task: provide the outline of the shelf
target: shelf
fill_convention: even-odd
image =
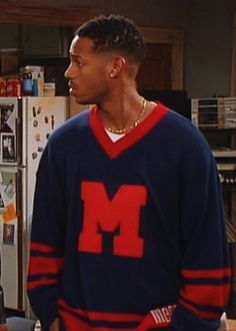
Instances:
[[[214,156],[214,157],[223,158],[232,158],[236,157],[236,150],[214,150],[212,151]]]

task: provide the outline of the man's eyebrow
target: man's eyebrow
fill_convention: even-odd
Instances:
[[[78,53],[75,53],[71,52],[70,54],[70,58],[74,60],[80,60],[78,61],[84,60],[82,56]]]

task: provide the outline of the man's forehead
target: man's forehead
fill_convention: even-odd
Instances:
[[[75,48],[79,40],[79,36],[77,34],[73,39],[71,43],[70,49],[70,53],[73,53],[71,54],[75,53]]]
[[[71,54],[81,52],[89,52],[93,51],[93,46],[94,46],[93,42],[90,38],[84,37],[75,36],[71,43],[70,52]]]

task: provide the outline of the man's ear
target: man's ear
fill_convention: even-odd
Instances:
[[[109,74],[110,78],[117,78],[120,73],[126,65],[126,59],[120,56],[117,56],[111,60],[109,68]]]

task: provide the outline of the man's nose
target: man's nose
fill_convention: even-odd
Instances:
[[[65,78],[69,79],[67,78],[69,78],[69,74],[70,68],[69,66],[64,73]]]
[[[64,74],[65,78],[67,78],[68,79],[72,77],[72,65],[70,64],[66,70]]]

